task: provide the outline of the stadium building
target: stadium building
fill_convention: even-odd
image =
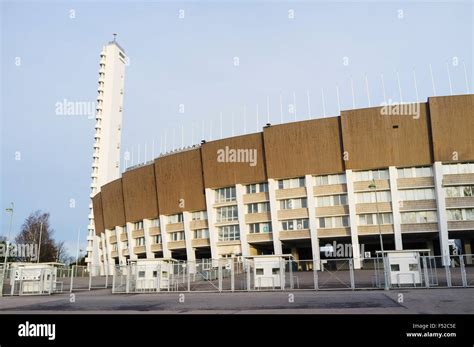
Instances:
[[[93,224],[97,246],[91,249],[102,270],[137,259],[166,258],[195,261],[228,257],[291,254],[295,260],[319,260],[327,255],[320,248],[333,243],[351,245],[355,268],[360,267],[360,260],[380,249],[380,233],[385,250],[428,249],[435,255],[450,255],[450,244],[455,240],[464,254],[471,254],[474,235],[474,95],[430,97],[427,102],[341,111],[340,116],[265,126],[261,132],[206,142],[178,151],[161,155],[153,160],[126,170],[120,177],[100,186],[93,196]]]

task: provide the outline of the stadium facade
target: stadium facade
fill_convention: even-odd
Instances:
[[[265,126],[261,132],[206,142],[178,151],[161,155],[152,161],[128,169],[120,177],[102,185],[93,198],[93,224],[97,246],[92,250],[102,271],[135,259],[170,258],[194,261],[232,257],[272,254],[292,254],[295,260],[318,260],[326,256],[320,247],[333,243],[351,245],[355,268],[359,268],[361,259],[380,250],[380,234],[385,250],[426,249],[437,255],[449,255],[451,240],[457,240],[463,253],[471,255],[474,236],[474,95],[430,97],[426,102],[408,105],[393,105],[343,111],[339,116]]]

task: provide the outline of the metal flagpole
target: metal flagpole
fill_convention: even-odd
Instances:
[[[38,256],[37,263],[39,263],[40,259],[41,243],[42,236],[43,222],[41,222],[40,227],[39,241],[38,250]]]
[[[365,81],[367,94],[368,100],[368,106],[371,107],[370,91],[369,90],[368,78],[366,74],[365,76]]]
[[[430,64],[429,63],[429,68],[432,82],[433,94],[433,96],[437,96],[436,95],[435,83],[432,69],[432,65]]]

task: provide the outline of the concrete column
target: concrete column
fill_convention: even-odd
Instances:
[[[151,220],[147,219],[144,219],[143,222],[144,233],[145,243],[146,257],[147,259],[151,259],[154,258],[154,255],[152,251],[151,250],[152,239],[150,235],[149,234],[149,229],[152,225],[152,224]]]
[[[403,250],[403,246],[401,230],[401,219],[399,199],[397,180],[398,176],[398,172],[396,167],[391,166],[389,169],[390,186],[392,205],[393,224],[394,230],[394,234],[395,250]]]
[[[111,246],[108,242],[109,238],[106,233],[111,233],[107,230],[105,230],[105,232],[101,234],[100,239],[101,237],[102,247],[102,253],[104,261],[102,264],[103,264],[104,276],[105,274],[112,275],[113,273],[113,266],[114,262],[112,258],[111,257]]]
[[[314,186],[314,179],[312,175],[305,175],[305,181],[307,196],[307,201],[309,220],[309,225],[311,238],[312,256],[312,260],[319,262],[320,258],[320,254],[319,239],[317,235],[317,227],[318,227],[316,215],[316,199],[314,198],[314,194],[313,190]]]
[[[236,196],[239,221],[240,236],[242,255],[246,256],[250,255],[249,246],[247,239],[247,230],[245,220],[245,207],[243,201],[244,188],[242,184],[236,184]]]
[[[360,250],[359,241],[358,237],[357,218],[355,204],[355,198],[353,180],[353,175],[352,170],[346,170],[346,180],[349,209],[350,228],[351,232],[352,249],[354,261],[354,269],[361,269]]]
[[[159,216],[160,223],[160,227],[162,242],[162,246],[163,258],[171,258],[171,252],[168,248],[168,242],[169,236],[166,230],[167,218],[164,214]]]
[[[129,256],[130,260],[135,260],[138,258],[136,254],[133,251],[134,246],[135,248],[135,239],[132,238],[132,232],[134,229],[134,223],[127,223],[127,236],[128,242]]]
[[[213,207],[215,200],[215,191],[206,187],[205,191],[208,222],[209,237],[210,241],[211,255],[212,259],[218,259],[217,249],[218,235],[217,229],[215,226],[216,217],[215,216],[215,211]]]
[[[193,262],[190,264],[192,264],[189,268],[189,272],[191,273],[195,273],[195,262],[196,258],[195,255],[195,251],[192,246],[193,231],[190,228],[190,223],[192,219],[191,214],[191,213],[186,211],[184,212],[183,213],[183,221],[185,237],[186,252],[187,260],[188,261]]]
[[[437,208],[437,214],[439,234],[440,246],[441,255],[443,256],[443,265],[449,265],[450,263],[449,257],[448,230],[446,207],[445,197],[445,193],[443,187],[443,168],[441,162],[435,162],[433,166],[435,189]]]
[[[269,199],[271,216],[272,230],[274,250],[274,255],[282,255],[282,243],[279,238],[280,224],[278,220],[277,214],[278,208],[277,206],[278,202],[276,199],[276,193],[275,193],[277,186],[277,182],[273,179],[268,179],[268,183]]]
[[[116,226],[115,229],[117,241],[117,249],[119,260],[119,264],[122,265],[127,265],[126,259],[124,255],[123,257],[123,249],[125,249],[124,245],[123,247],[123,243],[120,239],[120,236],[123,231],[124,228],[122,227]]]

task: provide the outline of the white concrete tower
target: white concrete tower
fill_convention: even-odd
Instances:
[[[91,198],[100,191],[100,186],[120,177],[120,157],[121,135],[125,70],[126,60],[125,51],[116,43],[115,39],[104,46],[100,54],[100,62],[96,111],[96,120],[93,152],[91,194]],[[89,210],[89,219],[87,241],[87,254],[86,261],[90,270],[96,273],[103,264],[100,260],[99,243],[101,238],[95,235],[93,207],[90,201]],[[106,253],[103,247],[102,252]]]

